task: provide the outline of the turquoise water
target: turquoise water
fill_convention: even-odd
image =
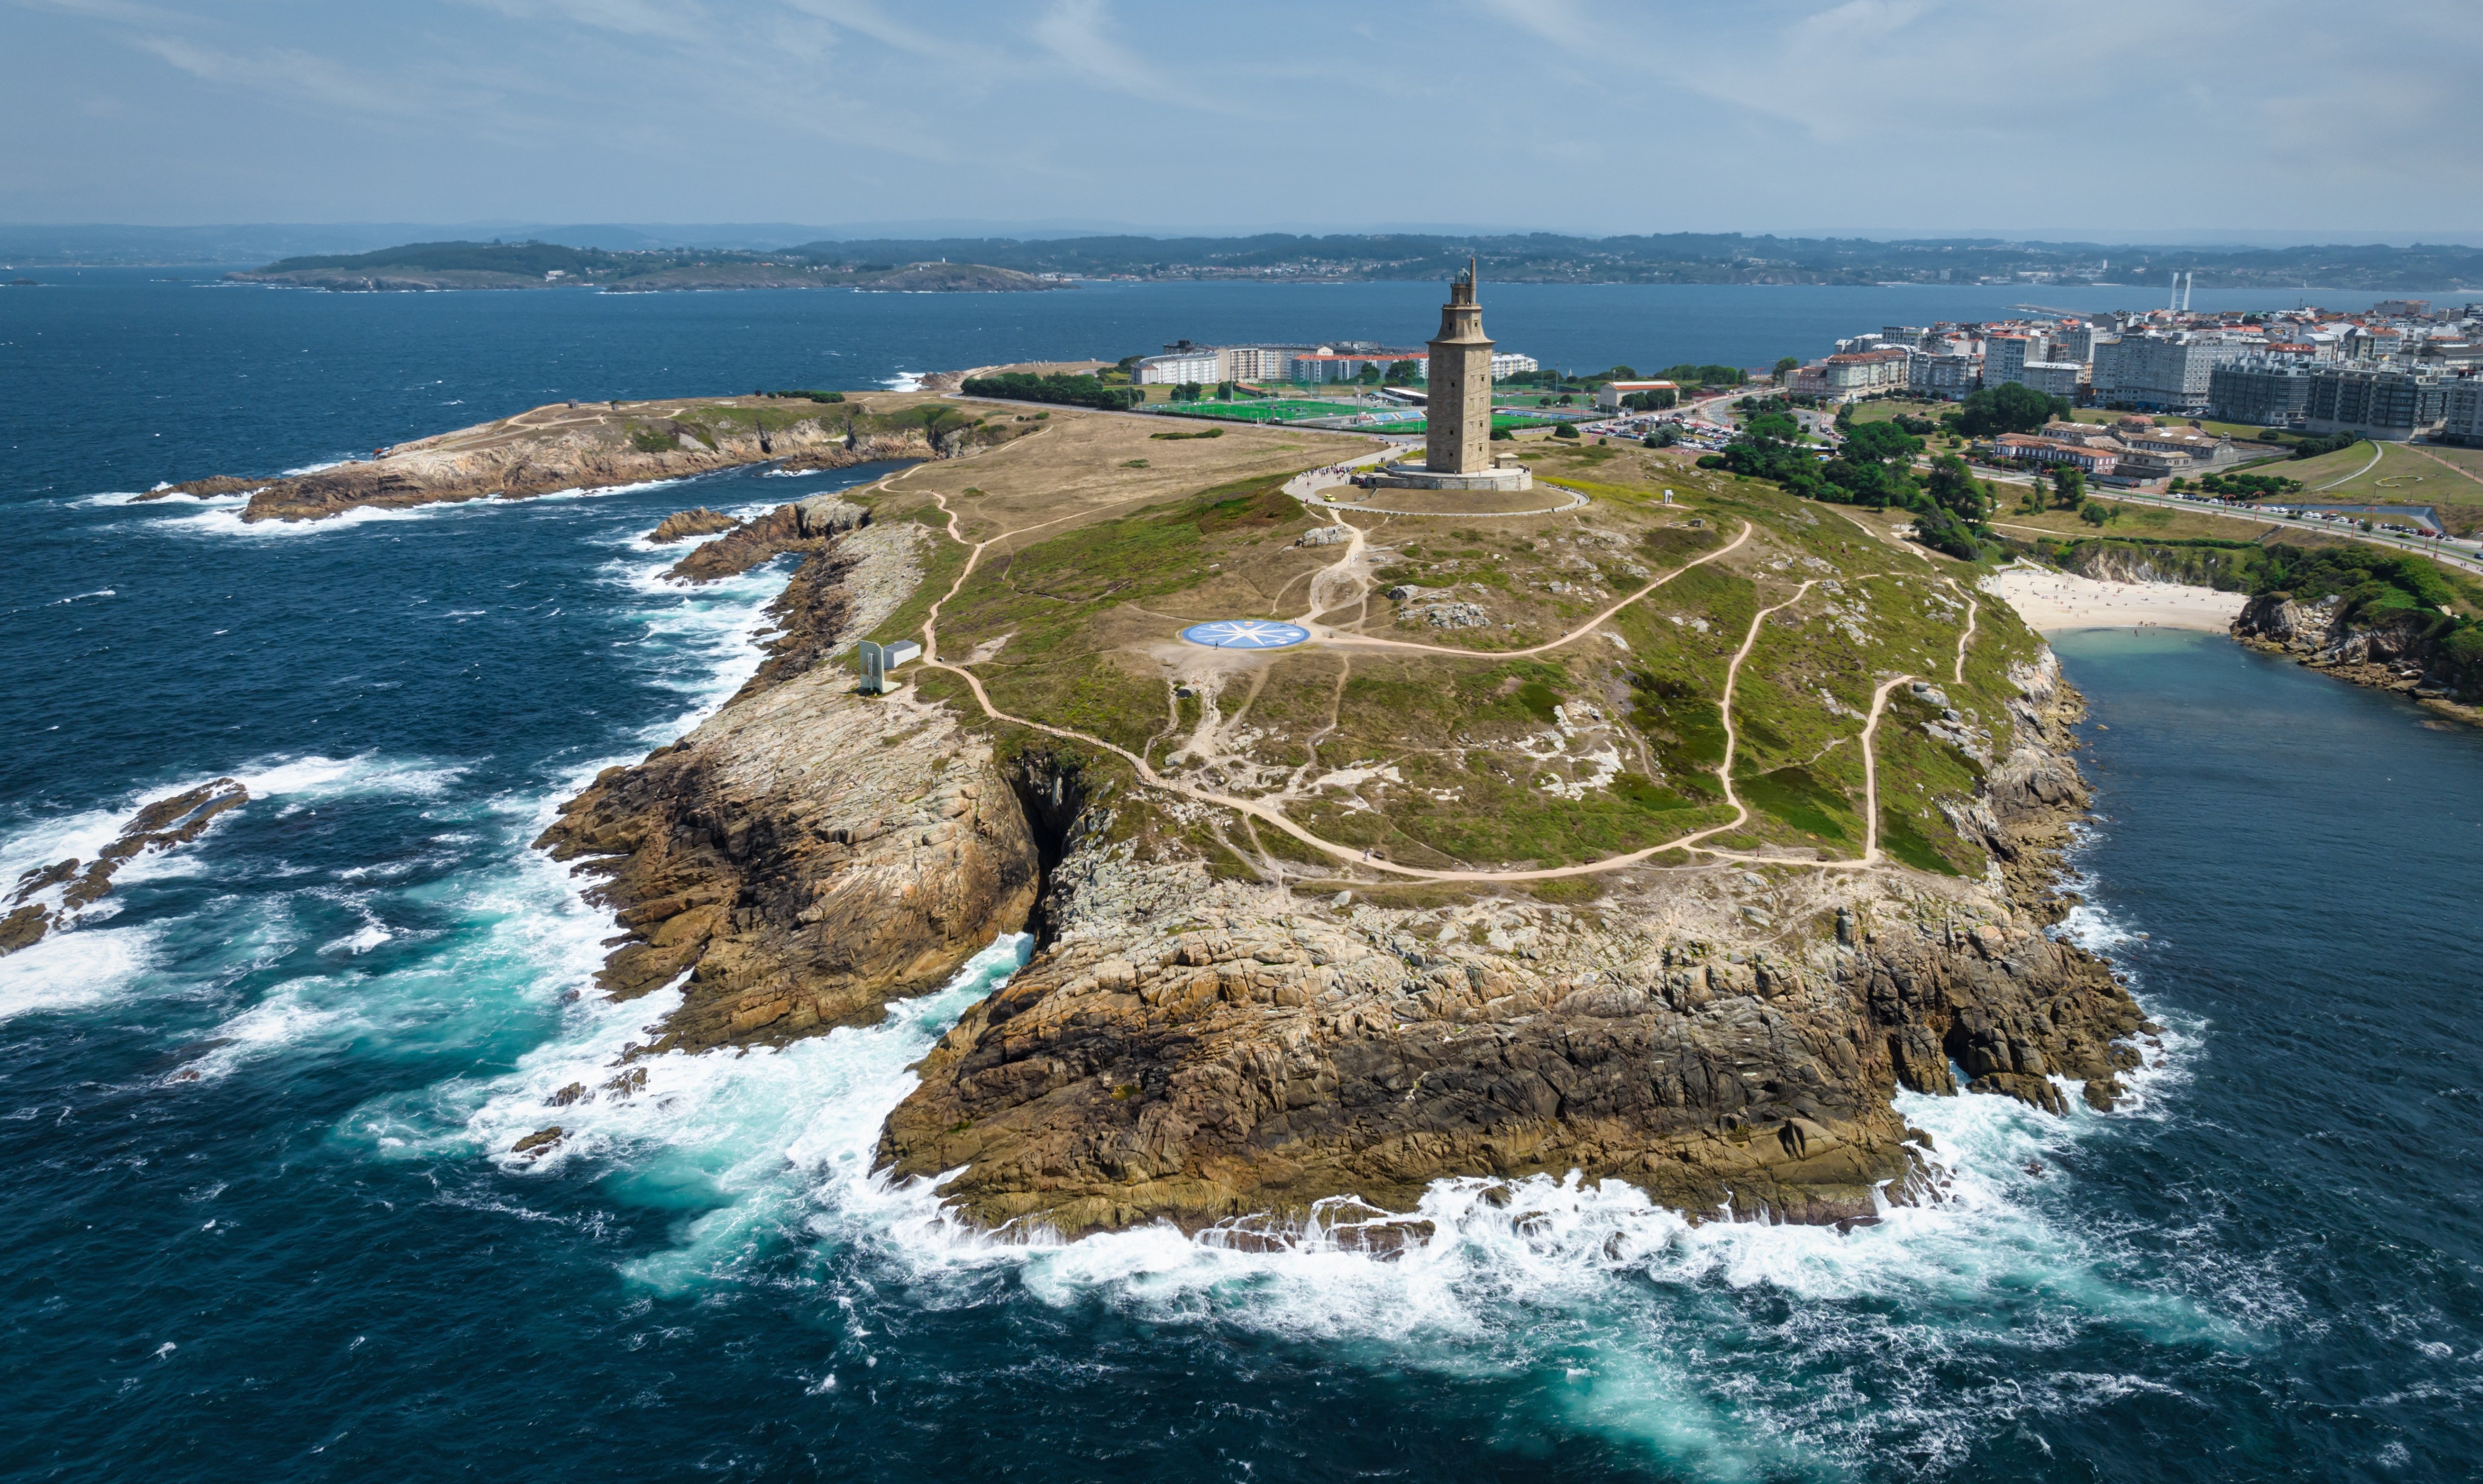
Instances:
[[[0,772],[0,870],[93,852],[144,798],[229,773],[254,796],[200,842],[131,867],[100,912],[0,967],[0,1385],[11,1399],[0,1473],[26,1478],[1028,1478],[2402,1479],[2468,1476],[2483,1357],[2474,897],[2483,834],[2483,737],[2208,636],[2078,633],[2058,646],[2094,705],[2088,762],[2100,799],[2073,936],[2116,956],[2172,1036],[2125,1112],[2053,1120],[1987,1099],[1905,1100],[1955,1166],[1958,1201],[1859,1232],[1689,1225],[1626,1191],[1541,1181],[1511,1210],[1447,1181],[1428,1197],[1442,1235],[1391,1262],[1327,1251],[1241,1255],[1149,1232],[1035,1250],[980,1243],[865,1169],[878,1122],[929,1041],[1015,964],[1014,941],[880,1025],[747,1056],[663,1060],[642,1098],[547,1112],[546,1094],[601,1070],[663,1006],[583,995],[610,925],[525,843],[578,782],[674,735],[737,685],[781,566],[694,594],[667,586],[639,533],[686,504],[748,510],[867,476],[723,475],[681,485],[387,514],[306,528],[242,527],[228,503],[127,504],[157,478],[281,469],[549,398],[843,381],[1198,333],[1191,287],[1139,285],[1089,305],[833,295],[345,297],[148,284],[138,275],[0,298],[0,427],[13,550],[0,626],[14,667]],[[1261,320],[1387,321],[1389,303],[1313,288],[1250,302]],[[1558,332],[1669,344],[1634,297]],[[576,1134],[541,1165],[508,1160],[509,1143],[556,1117]],[[1766,359],[1775,323],[1681,358]],[[1704,290],[1695,333],[1724,335],[1735,291]]]

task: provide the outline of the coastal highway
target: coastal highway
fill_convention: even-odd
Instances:
[[[2233,506],[2169,495],[2114,490],[2109,492],[2089,489],[2090,496],[2107,502],[2123,502],[2248,521],[2279,528],[2325,534],[2425,556],[2469,573],[2483,577],[2483,543],[2450,540],[2423,541],[2330,522],[2277,515],[2247,506]],[[2043,485],[2043,479],[1977,466],[1973,472],[1978,479],[2016,485]],[[1916,464],[1916,473],[1928,472],[1928,463]],[[2117,534],[2098,529],[2096,535]]]
[[[2483,558],[2476,554],[2476,543],[2445,540],[2430,541],[2362,530],[2358,527],[2266,513],[2243,506],[2230,506],[2166,495],[2092,492],[2094,497],[2107,501],[2125,502],[2250,521],[2274,527],[2328,534],[2366,543],[2390,547],[2421,555],[2470,573],[2483,577]]]

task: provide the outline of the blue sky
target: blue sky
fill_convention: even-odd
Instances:
[[[2402,0],[2385,7],[2221,0],[1868,0],[1648,5],[1532,0],[1207,5],[1074,0],[893,5],[844,0],[405,0],[386,5],[269,0],[0,0],[0,222],[727,222],[1123,225],[1138,229],[1347,230],[1432,225],[1592,231],[1848,229],[1886,235],[1968,229],[2134,241],[2154,233],[2264,232],[2331,241],[2483,232],[2482,3]]]

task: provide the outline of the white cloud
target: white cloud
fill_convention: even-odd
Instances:
[[[426,213],[442,220],[1065,218],[1221,227],[1468,216],[1518,227],[1654,231],[1845,226],[1905,232],[2018,221],[2123,240],[2149,227],[2483,226],[2483,163],[2472,153],[2471,59],[2483,54],[2483,7],[2469,0],[2402,0],[2380,16],[2312,0],[1752,0],[1696,7],[1613,0],[1480,0],[1401,13],[1287,0],[1248,8],[984,0],[420,0],[369,8],[304,0],[0,0],[13,19],[0,61],[0,125],[60,163],[0,206],[44,212],[42,191],[73,190],[80,213],[134,216],[174,199],[207,220]],[[1467,189],[1434,188],[1444,156],[1467,162]],[[112,121],[84,111],[98,96],[127,107]],[[275,179],[299,199],[244,199]],[[159,148],[123,148],[131,129],[154,131]],[[133,46],[164,70],[126,66]]]
[[[337,111],[400,118],[424,113],[427,103],[396,79],[386,79],[296,48],[274,48],[247,54],[225,51],[171,36],[147,35],[133,38],[134,44],[178,69],[205,81],[273,93]]]

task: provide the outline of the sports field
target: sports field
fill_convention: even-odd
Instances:
[[[1393,433],[1421,433],[1427,428],[1427,418],[1420,411],[1396,409],[1365,407],[1309,399],[1283,399],[1264,401],[1204,401],[1163,404],[1161,411],[1171,415],[1243,421],[1266,424],[1294,423],[1327,418],[1370,417],[1355,427]],[[1568,419],[1549,415],[1495,409],[1492,425],[1496,429],[1517,430],[1550,426]]]
[[[1372,410],[1348,404],[1311,399],[1287,399],[1177,402],[1164,404],[1161,411],[1176,415],[1198,416],[1265,423],[1285,423],[1350,415]]]

